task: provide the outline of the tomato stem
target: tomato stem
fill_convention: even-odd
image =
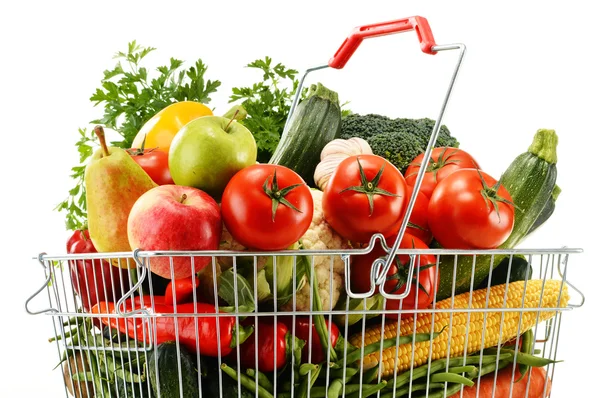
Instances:
[[[383,173],[385,164],[383,164],[376,175],[370,182],[367,178],[361,163],[359,157],[357,157],[361,182],[361,186],[353,186],[345,188],[339,192],[340,194],[346,191],[353,191],[359,193],[366,194],[368,200],[370,211],[370,215],[372,215],[374,210],[374,203],[373,196],[376,194],[387,196],[397,197],[401,196],[377,187]]]
[[[275,168],[271,185],[269,189],[269,178],[268,176],[263,185],[263,190],[267,196],[269,196],[272,200],[272,220],[274,223],[277,208],[280,203],[298,212],[302,213],[302,211],[295,206],[286,199],[285,200],[285,196],[294,189],[304,184],[299,183],[292,185],[279,190],[276,173],[277,169]]]
[[[103,154],[103,156],[109,156],[110,154],[106,143],[105,134],[102,126],[98,125],[94,127],[94,131],[98,138],[99,139]]]
[[[499,212],[498,202],[505,203],[514,207],[512,208],[517,208],[515,204],[511,201],[498,195],[498,191],[501,185],[499,181],[492,187],[488,186],[483,177],[479,168],[476,168],[480,178],[483,187],[480,192],[486,204],[486,207],[489,212],[490,208],[488,201],[491,202],[498,217],[498,221],[500,224],[501,220],[500,211]]]

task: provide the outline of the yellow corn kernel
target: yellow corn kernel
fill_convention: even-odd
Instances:
[[[396,372],[401,372],[411,368],[411,363],[416,367],[426,363],[431,353],[432,360],[448,357],[462,356],[465,352],[469,354],[504,343],[517,337],[517,333],[522,333],[534,327],[537,322],[545,321],[553,317],[558,311],[542,311],[543,308],[565,308],[569,299],[567,285],[559,280],[531,280],[526,283],[522,281],[499,285],[490,288],[488,297],[488,289],[475,290],[472,295],[467,292],[436,303],[435,308],[452,310],[447,312],[434,313],[424,310],[416,315],[416,323],[413,315],[401,318],[399,332],[400,336],[416,333],[431,333],[433,324],[433,331],[438,332],[446,327],[442,333],[432,341],[428,341],[414,344],[405,344],[383,350],[381,361],[383,370],[382,377],[389,378]],[[381,326],[375,326],[365,330],[364,336],[359,333],[349,339],[350,343],[357,347],[381,341]],[[398,321],[386,323],[384,327],[384,339],[396,337],[398,332]],[[379,365],[379,350],[363,359],[364,370]],[[469,309],[483,309],[483,311],[463,312],[456,310]],[[514,309],[514,311],[495,311],[503,309]]]

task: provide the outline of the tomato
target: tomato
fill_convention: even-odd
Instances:
[[[405,204],[408,199],[406,182],[400,171],[393,165],[383,158],[375,155],[356,155],[344,159],[334,171],[324,191],[322,203],[324,218],[338,234],[347,239],[357,243],[367,243],[375,233],[390,234],[401,218]]]
[[[161,185],[174,184],[168,165],[168,154],[158,149],[144,149],[144,141],[140,149],[134,148],[128,150],[128,152],[132,157],[134,161],[140,165],[156,184]]]
[[[428,225],[428,210],[429,198],[421,191],[419,191],[409,219],[409,223],[405,231],[420,239],[427,244],[431,243],[433,237]],[[408,186],[406,196],[406,204],[401,218],[393,230],[392,235],[397,235],[407,209],[410,198],[414,190],[412,186]]]
[[[436,186],[429,203],[429,225],[434,237],[442,247],[452,249],[494,249],[501,245],[508,237],[512,231],[514,223],[514,206],[510,195],[507,190],[488,174],[475,169],[461,169],[448,176]]]
[[[133,140],[132,147],[136,148],[140,148],[145,138],[146,147],[151,148],[158,148],[168,155],[171,142],[180,129],[189,122],[199,117],[212,115],[212,110],[202,103],[191,101],[181,101],[172,104],[161,110],[144,124]]]
[[[461,149],[450,147],[439,147],[433,149],[420,189],[428,198],[430,198],[436,185],[450,174],[457,170],[464,168],[479,168],[479,166],[473,157],[469,154]],[[404,175],[408,185],[414,186],[416,182],[416,178],[423,161],[424,154],[419,154],[411,163],[406,170]]]
[[[402,300],[386,299],[386,309],[391,310],[426,308],[432,303],[440,281],[437,277],[436,256],[428,254],[424,254],[415,257],[415,265],[420,271],[413,275],[408,296]],[[353,292],[360,293],[369,292],[371,285],[371,271],[372,265],[377,258],[388,256],[382,246],[378,244],[369,254],[354,256],[351,261],[351,285]],[[387,280],[384,284],[384,291],[388,293],[403,293],[406,289],[406,285],[411,258],[407,255],[397,255],[386,275]],[[406,232],[400,244],[400,249],[428,249],[427,245],[421,240]],[[396,237],[386,239],[387,246],[391,247]],[[379,292],[379,285],[374,292]]]
[[[222,198],[221,207],[223,220],[227,229],[235,240],[245,247],[261,250],[277,250],[286,249],[299,240],[311,224],[313,212],[313,202],[310,189],[300,176],[288,167],[264,164],[257,164],[245,168],[234,175],[225,188]]]

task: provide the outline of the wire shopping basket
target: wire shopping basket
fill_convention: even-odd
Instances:
[[[581,249],[485,250],[407,249],[400,247],[426,169],[421,167],[396,240],[389,246],[382,235],[374,235],[366,247],[332,250],[305,249],[262,252],[242,250],[192,251],[148,251],[38,256],[46,276],[43,286],[26,301],[26,312],[51,316],[67,396],[86,397],[358,397],[462,397],[466,388],[475,388],[483,396],[512,397],[549,397],[556,366],[562,313],[584,305],[584,295],[566,279],[569,255],[580,253]],[[328,64],[308,69],[302,77],[289,114],[297,107],[305,78],[311,72],[330,67],[340,70],[365,38],[415,30],[424,54],[458,50],[458,60],[424,155],[429,160],[439,132],[443,115],[466,49],[463,44],[436,45],[426,18],[413,17],[384,23],[355,28]],[[165,279],[150,272],[152,262],[169,259],[172,276],[174,258],[188,260],[193,276],[186,280]],[[390,293],[381,287],[390,282],[387,275],[399,257],[408,264],[404,281],[413,281],[418,288],[411,292],[410,282],[402,292]],[[352,262],[372,260],[369,291],[358,293],[351,288]],[[428,273],[443,274],[453,281],[447,290],[432,290],[432,305],[420,309],[419,298],[427,295]],[[33,311],[32,300],[45,291],[49,307]],[[277,277],[286,271],[291,283],[280,289]],[[507,271],[499,278],[492,272],[501,265]],[[197,265],[200,258],[211,258],[206,268]],[[501,379],[521,380],[515,383],[500,384]],[[131,270],[114,265],[136,264]],[[511,279],[516,272],[525,273],[523,278]],[[384,256],[371,256],[381,248]],[[485,385],[491,376],[493,388]]]

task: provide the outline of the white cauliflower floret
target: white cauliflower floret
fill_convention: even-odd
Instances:
[[[309,264],[314,267],[314,274],[318,287],[319,296],[321,300],[323,310],[329,310],[336,305],[344,285],[344,263],[340,255],[331,256],[315,256],[309,259]],[[314,206],[313,217],[309,228],[299,241],[304,250],[335,250],[348,249],[352,246],[339,235],[338,235],[324,219],[322,205],[323,191],[311,189]],[[310,311],[310,284],[306,283],[296,294],[296,311]],[[294,310],[292,300],[283,306],[284,310]]]

